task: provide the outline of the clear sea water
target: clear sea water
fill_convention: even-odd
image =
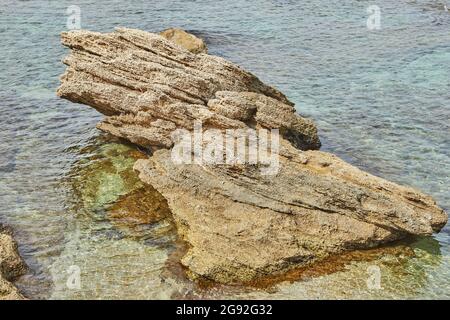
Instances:
[[[105,32],[122,25],[156,32],[169,27],[180,27],[199,35],[207,41],[210,53],[224,57],[240,65],[281,90],[293,101],[301,114],[313,118],[319,126],[323,149],[337,154],[354,165],[387,179],[416,187],[434,196],[440,206],[450,212],[450,10],[450,1],[413,0],[320,0],[194,1],[41,1],[22,1],[0,0],[0,222],[13,226],[22,254],[30,269],[29,273],[18,280],[17,284],[27,297],[38,299],[79,298],[90,299],[127,298],[131,299],[188,298],[314,298],[450,298],[450,229],[448,225],[434,237],[416,239],[384,249],[359,253],[349,258],[342,258],[313,272],[263,288],[245,287],[202,287],[189,281],[177,270],[176,235],[167,218],[155,223],[141,225],[115,219],[108,212],[115,201],[132,197],[137,203],[146,202],[145,194],[131,167],[137,155],[133,148],[100,133],[94,126],[102,117],[92,109],[56,98],[55,92],[64,69],[61,60],[68,51],[59,44],[59,33],[67,29],[67,6],[76,5],[81,8],[81,28]],[[369,30],[366,26],[368,5],[377,5],[381,10],[381,30]],[[381,289],[368,289],[369,269],[374,266],[381,270]],[[80,270],[80,287],[70,285],[70,279]]]

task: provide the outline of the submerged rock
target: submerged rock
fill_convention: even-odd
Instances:
[[[71,54],[63,60],[69,66],[61,79],[62,83],[58,90],[58,95],[71,101],[87,104],[108,116],[98,125],[99,129],[130,141],[144,147],[159,147],[168,148],[174,145],[170,134],[177,128],[192,129],[196,120],[201,122],[206,126],[217,128],[247,128],[255,123],[263,125],[275,125],[288,132],[294,142],[306,149],[316,149],[320,147],[320,143],[315,125],[309,119],[305,119],[296,114],[292,103],[279,91],[261,82],[258,78],[235,65],[219,57],[207,55],[195,55],[158,35],[138,30],[119,28],[116,32],[108,34],[80,31],[62,33],[62,43],[72,49]],[[238,109],[231,113],[223,112],[225,108]],[[250,103],[255,103],[251,110],[246,109]]]
[[[176,237],[174,230],[172,215],[166,200],[160,193],[150,186],[146,188],[140,188],[122,197],[115,203],[106,210],[107,217],[116,228],[135,238],[144,239],[149,243],[156,245],[163,245],[175,241]]]
[[[79,151],[81,157],[71,168],[67,181],[72,192],[68,199],[73,201],[71,209],[77,216],[77,227],[98,237],[120,239],[130,239],[144,243],[148,245],[160,247],[170,247],[177,238],[176,230],[171,213],[166,201],[158,191],[144,184],[133,169],[134,162],[139,159],[147,158],[146,154],[139,151],[131,145],[120,143],[115,138],[101,135],[90,144]],[[88,225],[94,220],[94,225]]]
[[[26,272],[26,267],[21,257],[19,256],[16,243],[12,237],[11,231],[0,224],[0,300],[19,300],[26,299],[19,293],[18,289],[10,282],[12,281]]]
[[[180,262],[189,268],[191,275],[221,282],[248,281],[276,274],[323,259],[329,255],[349,250],[369,248],[410,235],[429,235],[440,230],[447,222],[447,215],[431,198],[411,188],[400,186],[364,172],[346,163],[332,154],[316,151],[321,145],[313,122],[296,114],[292,103],[279,91],[263,83],[256,77],[224,59],[204,54],[194,54],[159,35],[137,30],[120,28],[116,32],[107,34],[84,31],[62,33],[62,43],[73,50],[64,61],[68,66],[57,94],[69,100],[90,105],[107,116],[97,128],[154,151],[150,159],[139,159],[135,165],[141,180],[153,186],[166,199],[180,234],[190,247]],[[173,135],[176,128],[195,135],[197,122],[202,123],[201,134],[211,130],[237,141],[250,129],[278,129],[280,134],[279,150],[272,150],[277,156],[277,171],[269,175],[264,170],[267,166],[256,163],[177,163],[172,156],[180,135]],[[226,159],[223,148],[213,152],[216,159]],[[244,144],[250,150],[249,137]],[[205,142],[200,141],[200,147],[205,147]],[[229,129],[239,129],[230,134]]]

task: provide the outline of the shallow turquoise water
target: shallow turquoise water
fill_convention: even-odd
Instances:
[[[290,283],[282,283],[269,290],[234,288],[200,289],[170,271],[170,257],[174,246],[172,234],[149,236],[120,230],[105,217],[105,207],[133,188],[121,174],[128,171],[132,161],[126,148],[99,133],[94,125],[102,117],[90,108],[55,98],[55,91],[64,68],[60,61],[67,52],[59,43],[59,32],[66,30],[66,7],[75,4],[81,8],[81,28],[107,32],[118,26],[128,26],[155,32],[173,26],[184,28],[206,39],[210,53],[222,56],[242,66],[281,90],[295,103],[299,112],[314,119],[319,127],[324,150],[332,151],[352,163],[379,176],[416,187],[432,195],[445,210],[450,211],[450,13],[444,9],[445,1],[325,1],[321,0],[237,1],[147,1],[1,1],[0,9],[0,147],[0,222],[10,224],[15,230],[22,254],[30,267],[30,273],[18,281],[18,285],[30,298],[113,298],[246,297],[271,298],[389,298],[450,297],[450,226],[432,238],[420,239],[409,245],[413,253],[412,257],[387,253],[369,262],[348,262],[343,270]],[[383,290],[367,290],[367,265],[380,265]],[[366,28],[367,6],[377,4],[381,10],[381,29],[370,31]],[[74,264],[81,269],[81,289],[69,289],[65,284],[68,270]]]

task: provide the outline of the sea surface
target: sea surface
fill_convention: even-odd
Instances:
[[[37,299],[99,299],[258,298],[262,299],[389,298],[450,298],[450,225],[432,237],[416,238],[383,249],[359,252],[340,257],[293,277],[265,286],[252,287],[232,286],[203,286],[188,280],[180,270],[177,236],[169,217],[148,217],[144,222],[128,217],[140,210],[156,207],[157,196],[143,186],[131,169],[135,159],[143,156],[136,149],[98,131],[94,126],[102,117],[94,109],[57,98],[55,92],[64,69],[61,59],[69,52],[60,45],[59,34],[68,28],[68,6],[79,6],[82,29],[108,32],[119,26],[159,31],[169,27],[183,28],[205,39],[211,53],[233,61],[282,91],[294,102],[299,113],[313,119],[318,125],[324,150],[333,152],[356,166],[389,180],[415,187],[433,196],[441,207],[450,212],[450,10],[450,1],[413,0],[341,0],[171,1],[167,0],[129,1],[22,1],[0,0],[0,222],[13,227],[21,253],[29,267],[29,272],[16,283],[27,297]],[[380,9],[380,27],[366,21],[374,11],[366,11],[373,4]]]

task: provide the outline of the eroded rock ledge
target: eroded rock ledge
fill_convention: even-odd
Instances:
[[[156,188],[167,200],[176,222],[179,233],[190,246],[181,262],[190,269],[192,277],[202,277],[221,282],[246,281],[281,272],[322,259],[332,254],[354,249],[368,248],[411,235],[429,235],[440,230],[447,221],[447,214],[438,207],[432,198],[414,189],[397,185],[359,170],[331,154],[318,151],[320,143],[314,123],[296,113],[292,103],[279,91],[263,83],[252,74],[221,58],[202,53],[196,54],[159,35],[138,30],[121,28],[112,33],[106,34],[84,31],[62,33],[62,43],[73,50],[64,62],[68,67],[62,78],[58,94],[64,98],[91,106],[107,116],[97,128],[154,151],[149,159],[138,160],[135,166],[142,180]],[[279,170],[276,175],[263,175],[258,165],[221,165],[175,164],[171,158],[171,149],[175,142],[172,134],[175,129],[193,130],[196,121],[201,121],[204,130],[215,129],[223,132],[227,129],[267,128],[280,130]]]

